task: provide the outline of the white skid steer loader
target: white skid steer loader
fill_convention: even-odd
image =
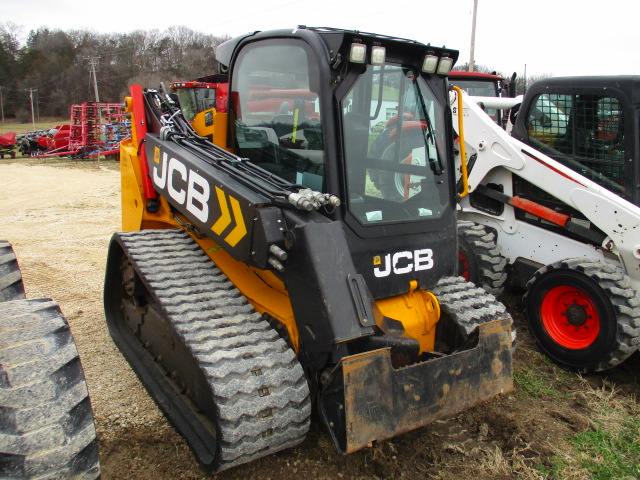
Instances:
[[[564,165],[512,137],[486,115],[482,108],[505,108],[504,100],[517,103],[518,99],[470,97],[458,89],[451,93],[453,116],[464,115],[464,148],[458,148],[457,165],[462,170],[461,159],[467,163],[469,195],[462,199],[459,213],[460,269],[468,278],[493,293],[501,293],[508,271],[511,284],[525,286],[524,313],[538,346],[551,358],[563,366],[583,372],[601,371],[619,364],[636,351],[640,341],[640,208]]]

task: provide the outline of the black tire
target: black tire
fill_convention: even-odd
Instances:
[[[466,345],[468,341],[473,340],[472,334],[479,325],[496,320],[507,318],[512,321],[512,330],[511,335],[512,347],[515,347],[516,331],[511,316],[507,311],[505,306],[492,295],[461,277],[443,277],[431,291],[436,297],[441,307],[441,320],[438,324],[436,335],[436,350],[446,353],[451,353],[461,345]]]
[[[502,295],[507,277],[507,273],[505,269],[507,262],[506,258],[502,256],[496,243],[496,235],[484,226],[466,221],[459,221],[458,226],[459,256],[458,274],[467,280],[482,288],[487,292],[497,296]]]
[[[100,477],[98,446],[90,402],[81,363],[67,322],[56,303],[48,299],[34,299],[0,303],[0,412],[0,471],[3,478],[36,479],[65,479],[70,478],[93,479]]]
[[[561,261],[541,268],[527,285],[527,291],[523,299],[525,316],[532,334],[541,350],[553,360],[563,367],[585,373],[602,371],[618,365],[635,352],[640,344],[640,297],[631,286],[628,278],[619,267],[608,263],[582,258],[575,258]]]
[[[12,301],[13,300],[25,299],[25,291],[20,270],[16,256],[10,243],[0,239],[0,302]]]

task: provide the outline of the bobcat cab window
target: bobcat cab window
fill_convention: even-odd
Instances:
[[[397,65],[388,64],[381,66],[368,66],[365,72],[360,75],[341,102],[341,110],[344,135],[343,143],[348,193],[348,208],[361,225],[374,225],[389,222],[409,221],[440,217],[449,202],[448,186],[444,173],[444,159],[438,147],[444,144],[444,112],[424,80],[410,69]]]
[[[248,45],[240,52],[233,75],[231,87],[231,107],[235,116],[235,140],[238,154],[255,162],[267,170],[292,182],[305,185],[316,190],[322,190],[325,154],[318,97],[318,86],[314,84],[318,79],[317,67],[313,61],[313,54],[303,41],[275,39]]]
[[[620,103],[615,97],[606,95],[566,94],[542,94],[537,97],[526,117],[527,134],[533,146],[600,185],[626,198],[630,198],[632,192],[625,192],[624,185],[625,148],[623,111]]]

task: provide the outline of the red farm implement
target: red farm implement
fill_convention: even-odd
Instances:
[[[86,102],[81,104],[71,106],[70,124],[56,127],[46,138],[47,151],[43,152],[37,152],[36,157],[61,156],[67,156],[75,158],[83,158],[101,155],[117,154],[119,150],[119,144],[122,139],[130,135],[131,128],[121,104]]]
[[[12,132],[0,135],[0,159],[3,159],[5,155],[10,155],[12,159],[16,157],[15,147],[16,149],[16,134]]]

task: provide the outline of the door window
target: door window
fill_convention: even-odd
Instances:
[[[291,182],[305,185],[316,190],[322,190],[324,170],[324,145],[318,94],[318,74],[313,55],[308,46],[303,41],[274,39],[248,45],[240,52],[232,78],[231,91],[231,102],[235,120],[235,138],[238,154],[249,159],[275,174]]]

